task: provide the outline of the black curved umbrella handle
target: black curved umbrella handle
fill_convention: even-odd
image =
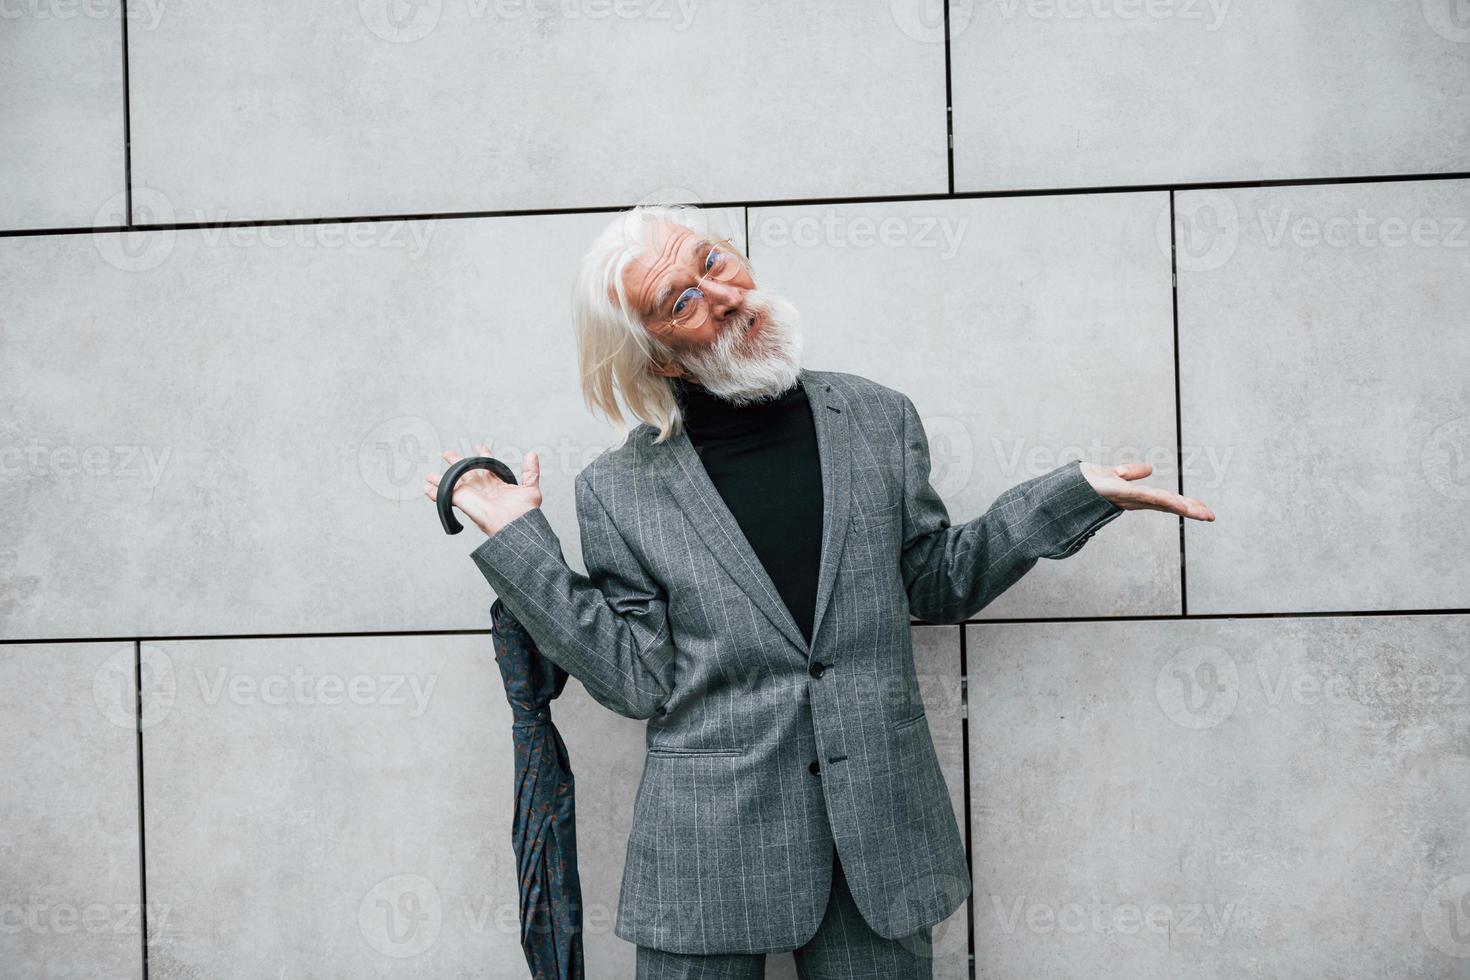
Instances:
[[[464,528],[452,512],[452,498],[455,484],[464,473],[476,469],[487,469],[502,481],[512,484],[518,483],[514,474],[504,463],[492,457],[469,457],[452,464],[440,480],[437,492],[437,507],[442,526],[447,534],[452,535],[460,533]]]

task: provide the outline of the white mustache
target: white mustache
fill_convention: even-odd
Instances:
[[[731,328],[743,336],[754,324],[758,318],[764,317],[765,321],[764,329],[773,325],[783,328],[794,329],[796,325],[788,323],[780,314],[780,309],[784,306],[790,306],[780,298],[761,291],[752,291],[747,294],[745,308],[738,323]]]
[[[685,350],[679,360],[680,365],[715,394],[741,403],[775,395],[795,382],[800,365],[802,333],[799,313],[789,301],[776,294],[748,290],[745,306],[738,318],[733,317],[706,348]],[[747,340],[748,332],[758,317],[763,319],[759,337]]]
[[[746,308],[740,315],[738,320],[732,320],[731,324],[726,328],[725,333],[734,332],[741,335],[749,330],[759,315],[764,312],[768,314],[768,306],[763,303],[752,303],[748,298]]]

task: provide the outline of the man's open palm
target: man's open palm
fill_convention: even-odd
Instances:
[[[1205,503],[1197,498],[1185,497],[1173,492],[1134,482],[1152,474],[1152,465],[1145,463],[1130,463],[1108,466],[1082,461],[1080,470],[1095,490],[1103,497],[1123,510],[1150,509],[1172,513],[1195,520],[1214,521],[1216,516]]]
[[[539,485],[539,456],[530,450],[524,455],[520,484],[505,483],[486,469],[467,470],[454,485],[452,504],[488,535],[492,535],[515,518],[541,505],[542,495]],[[442,474],[428,473],[423,493],[432,501],[436,501]],[[441,457],[451,465],[464,458],[451,450],[445,450]],[[490,456],[490,444],[477,444],[475,448],[479,455]]]

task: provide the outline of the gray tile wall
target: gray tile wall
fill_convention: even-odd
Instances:
[[[141,887],[136,690],[139,659],[133,642],[0,644],[0,758],[4,761],[0,810],[0,974],[16,977],[79,976],[142,977],[143,923],[167,923],[176,910],[151,900],[145,917]]]
[[[446,538],[418,487],[443,450],[489,440],[510,466],[539,451],[548,516],[580,569],[572,477],[620,437],[580,403],[567,298],[576,261],[611,211],[647,200],[689,200],[750,250],[759,277],[802,309],[810,367],[857,372],[910,394],[926,422],[937,485],[956,523],[976,518],[1003,489],[1070,458],[1153,464],[1149,483],[1207,500],[1214,524],[1130,512],[1066,562],[1044,562],[966,627],[914,625],[929,722],[971,850],[974,896],[935,932],[936,977],[1455,978],[1470,968],[1470,329],[1470,18],[1456,0],[1342,6],[1320,0],[824,4],[353,2],[324,5],[25,0],[0,18],[0,758],[0,976],[526,976],[517,945],[508,710],[487,631],[491,595],[468,559],[477,531]],[[556,713],[575,765],[589,976],[630,977],[635,950],[611,932],[644,733],[571,682]],[[790,954],[770,957],[767,976],[795,977]]]
[[[975,625],[967,627],[976,961],[978,976],[1085,978],[1099,975],[1155,978],[1251,976],[1462,977],[1466,943],[1462,920],[1470,860],[1465,814],[1470,810],[1470,655],[1464,614]]]
[[[81,226],[117,227],[125,224],[124,66],[121,21],[122,0],[88,0],[71,3],[28,0],[7,5],[0,22],[0,123],[0,229],[36,229]]]

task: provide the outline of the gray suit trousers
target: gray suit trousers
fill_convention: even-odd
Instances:
[[[859,912],[834,849],[831,897],[816,933],[793,953],[800,980],[933,980],[933,966],[931,951],[932,924],[924,926],[910,936],[888,940],[876,934]],[[674,953],[641,946],[637,947],[635,980],[761,980],[765,974],[766,953],[704,954]]]

